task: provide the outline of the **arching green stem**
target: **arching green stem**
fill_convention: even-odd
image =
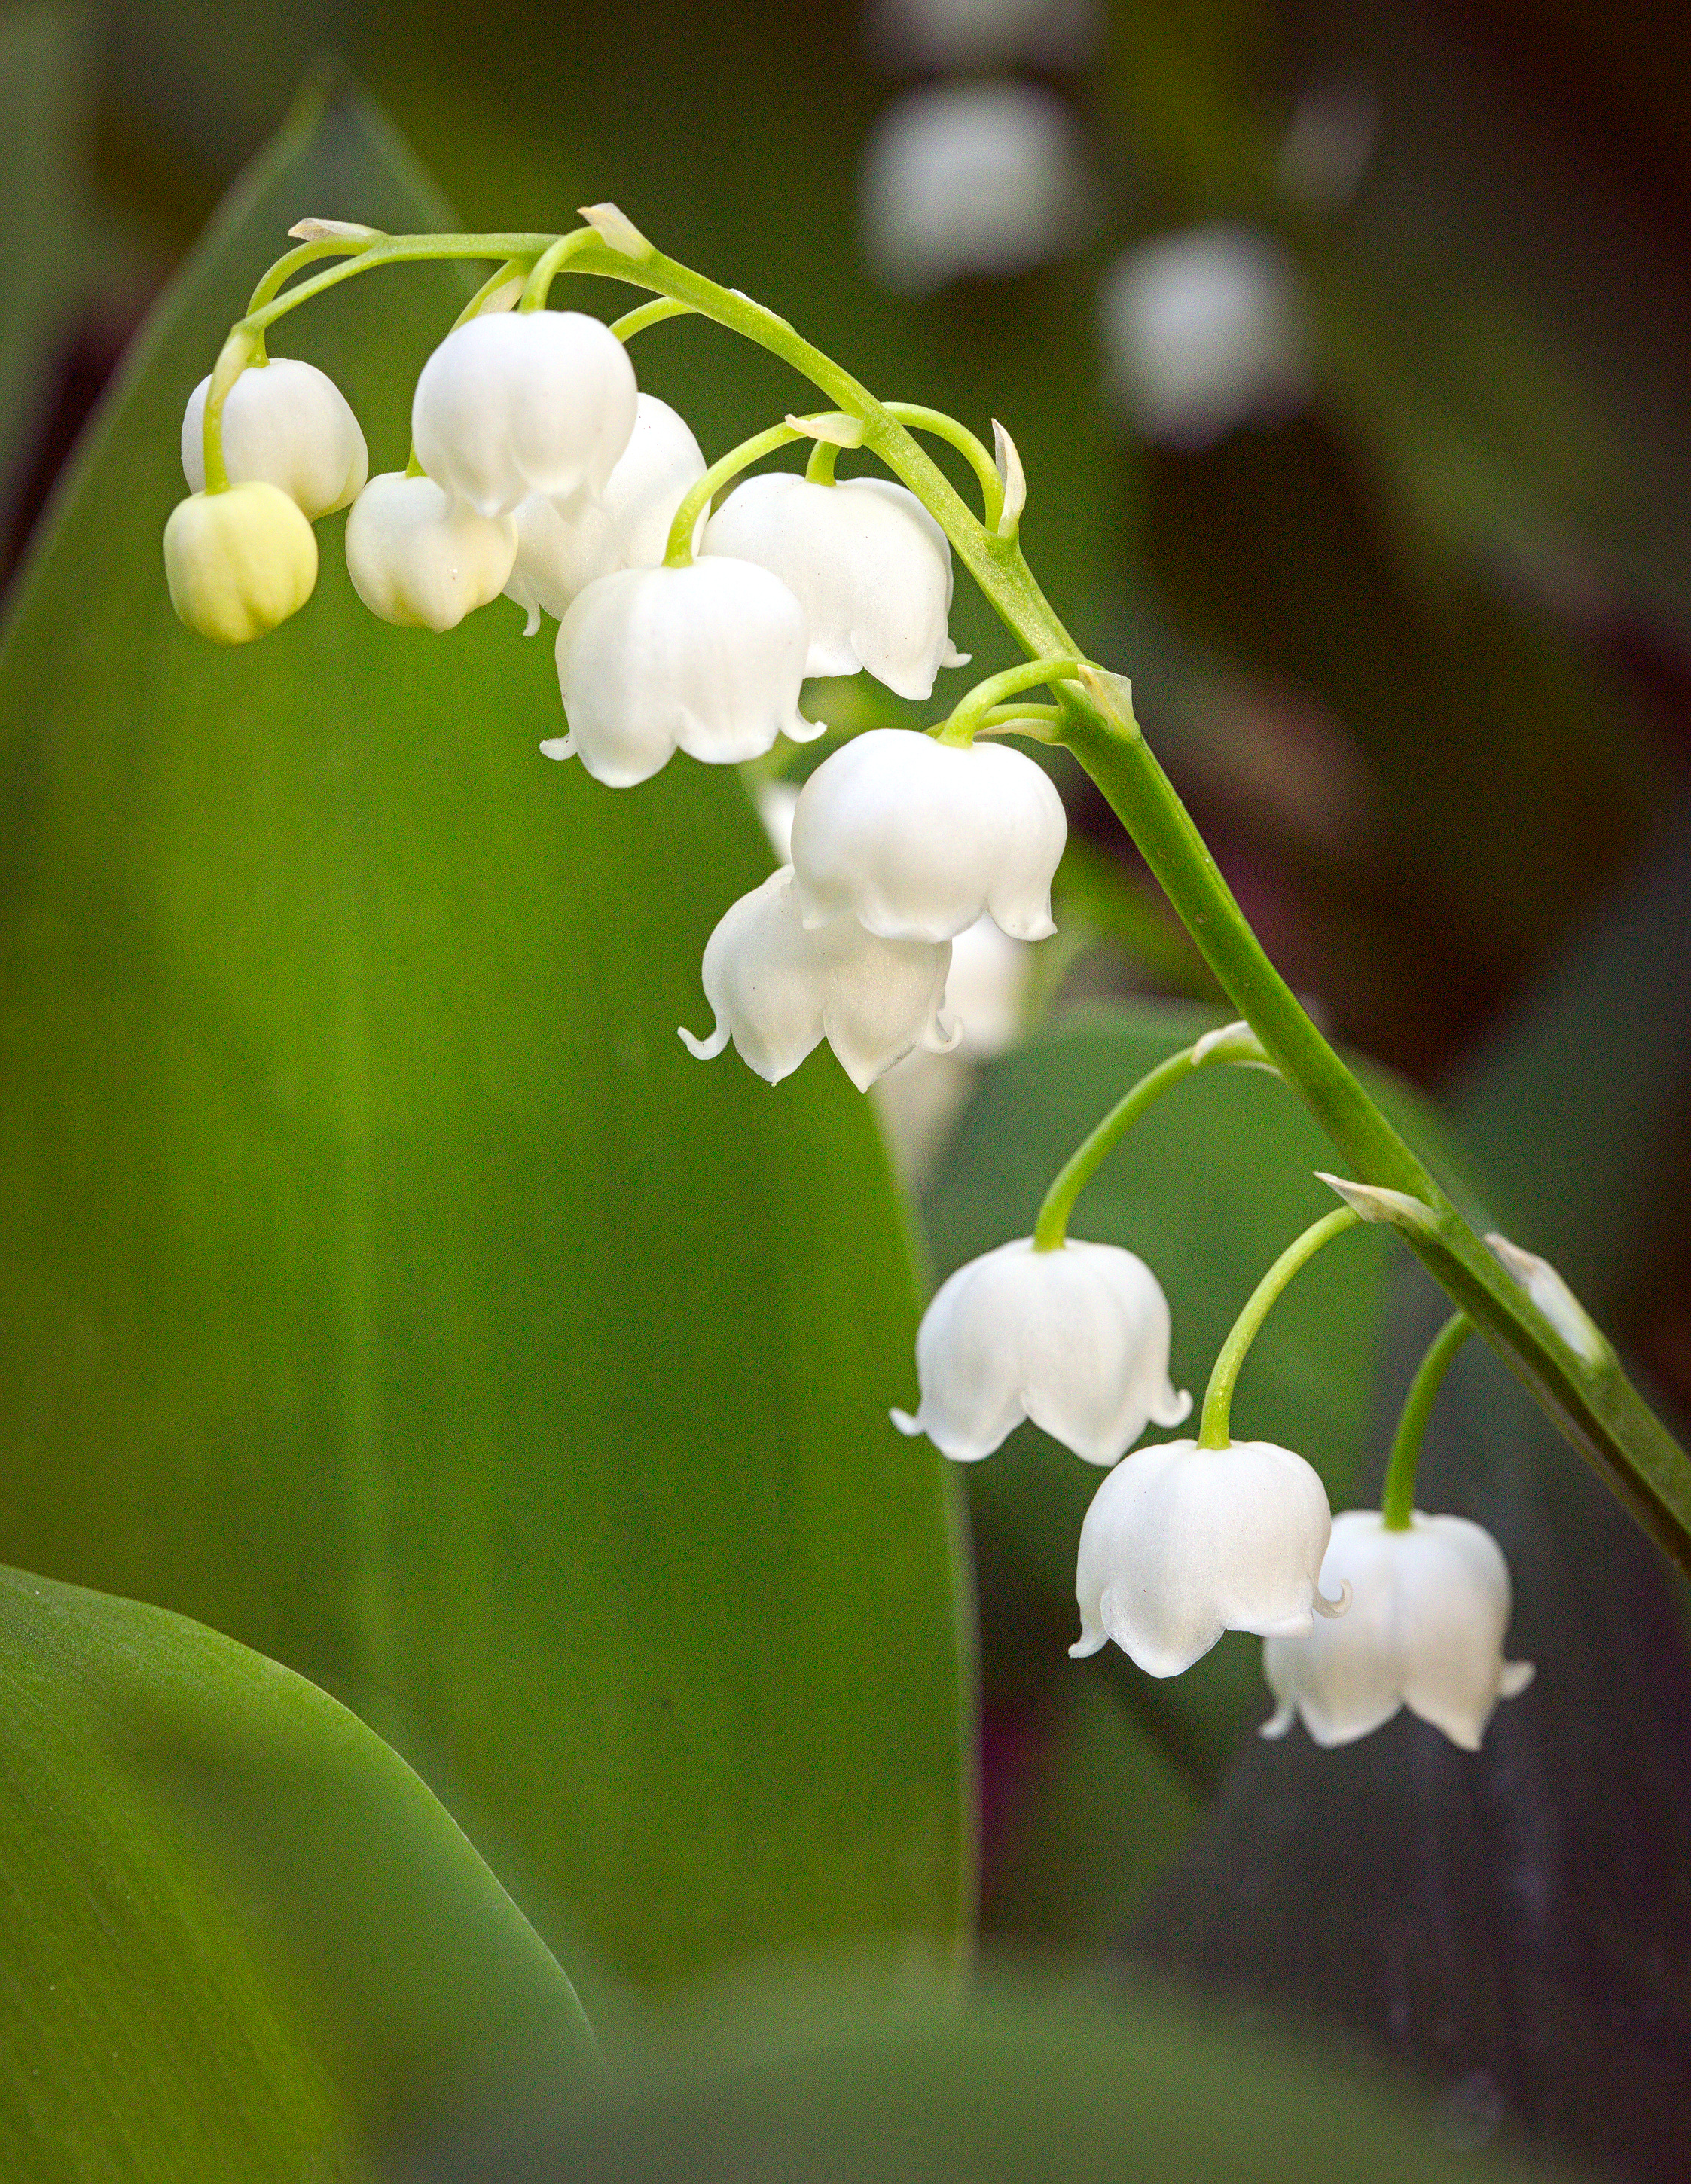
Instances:
[[[827,486],[834,484],[835,466],[840,448],[836,442],[819,437],[812,442],[804,475],[806,482]]]
[[[262,349],[261,340],[239,326],[227,337],[212,371],[204,415],[202,448],[207,493],[228,491],[230,485],[222,446],[221,421],[225,403],[237,378]]]
[[[1003,516],[1004,486],[993,456],[974,433],[947,413],[916,404],[890,401],[881,405],[885,414],[908,429],[924,432],[947,443],[963,454],[975,472],[983,489],[985,528],[996,532]]]
[[[688,566],[693,560],[691,540],[699,515],[720,488],[769,453],[802,438],[814,437],[805,426],[834,421],[831,413],[820,418],[808,418],[773,426],[741,443],[712,465],[689,491],[678,506],[668,537],[664,566],[672,567]],[[856,421],[846,417],[843,421],[848,425]]]
[[[1205,1449],[1224,1449],[1231,1444],[1231,1404],[1237,1377],[1250,1348],[1272,1307],[1293,1276],[1330,1240],[1358,1224],[1360,1216],[1343,1206],[1317,1221],[1282,1252],[1263,1278],[1236,1319],[1217,1357],[1204,1397],[1198,1445]]]
[[[659,297],[628,312],[611,323],[610,331],[625,344],[636,335],[649,327],[680,315],[693,315],[691,306],[667,297]]]
[[[1466,1313],[1459,1312],[1452,1316],[1431,1342],[1418,1368],[1404,1401],[1387,1468],[1381,1505],[1384,1529],[1403,1531],[1410,1528],[1419,1454],[1430,1414],[1450,1362],[1474,1329]]]
[[[1212,1034],[1170,1056],[1141,1078],[1085,1139],[1051,1184],[1041,1206],[1034,1230],[1033,1246],[1037,1252],[1058,1249],[1065,1240],[1068,1221],[1081,1190],[1135,1121],[1168,1091],[1197,1070],[1214,1063],[1245,1063],[1261,1066],[1264,1059],[1260,1045],[1245,1025],[1236,1025]]]
[[[1038,659],[984,679],[964,695],[947,719],[935,732],[938,740],[946,744],[966,747],[999,703],[1026,690],[1070,680],[1080,673],[1081,663],[1075,656],[1057,656]]]
[[[598,239],[594,229],[584,227],[563,234],[544,249],[533,265],[516,309],[527,314],[545,307],[553,279],[573,256]]]

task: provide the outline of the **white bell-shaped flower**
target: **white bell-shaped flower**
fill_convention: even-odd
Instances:
[[[507,591],[529,613],[532,635],[543,612],[560,621],[587,584],[617,570],[654,566],[664,559],[670,526],[684,493],[704,475],[706,462],[692,430],[674,410],[652,395],[639,394],[633,436],[611,474],[601,499],[581,491],[561,502],[539,493],[529,496],[516,510],[517,554]],[[695,546],[706,520],[701,510]]]
[[[1169,1312],[1162,1288],[1143,1261],[1119,1247],[1071,1240],[1046,1252],[1023,1237],[966,1263],[946,1280],[929,1304],[918,1331],[917,1361],[922,1401],[916,1416],[895,1410],[893,1421],[907,1435],[925,1433],[946,1456],[968,1462],[986,1457],[1025,1417],[1091,1463],[1113,1465],[1151,1422],[1176,1425],[1191,1410],[1191,1396],[1174,1390],[1169,1379]]]
[[[1282,244],[1266,233],[1220,224],[1164,236],[1136,246],[1119,259],[1101,284],[1098,306],[1108,387],[1138,430],[1150,439],[1186,448],[1209,446],[1236,425],[1287,415],[1307,400],[1310,387],[1309,334],[1295,265]]]
[[[412,431],[418,459],[425,471],[452,496],[488,516],[511,514],[533,493],[563,499],[580,491],[600,495],[631,438],[638,394],[633,371],[622,343],[600,321],[582,313],[543,310],[483,314],[450,332],[428,359],[418,380],[412,408]]]
[[[579,755],[589,773],[611,787],[631,786],[656,773],[677,748],[700,760],[734,764],[763,754],[782,733],[801,742],[821,732],[797,712],[808,638],[803,612],[788,588],[766,570],[724,557],[705,557],[688,566],[619,571],[596,580],[580,593],[559,627],[555,656],[570,733],[541,747],[550,757]]]
[[[875,52],[890,65],[957,72],[1018,64],[1056,70],[1080,68],[1091,57],[1099,39],[1102,9],[1098,0],[873,0],[868,13],[869,37]]]
[[[1235,1442],[1218,1451],[1183,1440],[1140,1450],[1104,1479],[1084,1519],[1079,1546],[1076,1587],[1082,1635],[1069,1652],[1077,1658],[1096,1652],[1112,1638],[1144,1671],[1161,1678],[1181,1673],[1232,1629],[1268,1636],[1305,1637],[1317,1614],[1341,1614],[1349,1596],[1324,1599],[1318,1582],[1331,1532],[1330,1507],[1320,1477],[1301,1456],[1266,1442]]]
[[[824,1036],[859,1091],[918,1045],[942,1052],[957,1036],[941,1015],[951,944],[879,939],[847,920],[813,931],[804,927],[792,891],[790,866],[733,905],[713,930],[704,953],[701,983],[717,1018],[713,1034],[702,1041],[683,1027],[679,1036],[696,1058],[712,1059],[732,1040],[746,1063],[773,1084],[791,1073]]]
[[[1031,758],[1001,743],[949,745],[914,730],[875,729],[859,736],[823,760],[802,788],[793,822],[792,850],[799,898],[809,924],[848,912],[882,937],[941,940],[958,935],[986,911],[1012,938],[1031,941],[1051,934],[1050,886],[1067,837],[1066,814],[1055,787]]]
[[[345,506],[363,489],[368,473],[367,448],[358,420],[335,382],[315,366],[298,359],[280,358],[243,370],[228,393],[222,410],[222,443],[226,469],[232,484],[258,482],[273,485],[287,494],[310,521]],[[181,465],[192,492],[205,490],[204,427],[209,376],[195,387],[186,408],[181,434]]]
[[[875,276],[893,290],[925,295],[961,276],[1006,276],[1021,273],[1080,246],[1094,225],[1096,195],[1072,114],[1053,92],[1023,81],[956,82],[913,90],[885,112],[866,150],[860,185],[861,220],[866,254]]]
[[[455,503],[433,479],[395,473],[378,474],[360,493],[348,517],[344,545],[349,576],[359,597],[371,611],[391,623],[443,632],[455,627],[467,614],[499,596],[510,574],[516,549],[516,527],[509,517],[485,517],[464,503]]]
[[[728,495],[706,527],[704,552],[731,555],[768,568],[791,588],[806,613],[811,638],[805,673],[811,677],[850,676],[863,669],[901,696],[923,700],[929,696],[940,666],[963,664],[950,641],[947,623],[954,583],[949,544],[937,523],[912,493],[892,481],[863,477],[827,486],[788,472],[753,476]]]
[[[1387,1529],[1378,1510],[1351,1510],[1337,1516],[1320,1574],[1323,1586],[1352,1585],[1353,1606],[1342,1620],[1318,1625],[1306,1636],[1272,1635],[1265,1641],[1263,1667],[1279,1708],[1260,1733],[1273,1738],[1285,1734],[1298,1714],[1315,1742],[1328,1748],[1372,1733],[1405,1706],[1465,1750],[1477,1751],[1496,1703],[1524,1690],[1534,1674],[1532,1664],[1504,1660],[1502,1648],[1512,1606],[1509,1568],[1498,1543],[1482,1527],[1456,1515],[1414,1513],[1408,1529]]]

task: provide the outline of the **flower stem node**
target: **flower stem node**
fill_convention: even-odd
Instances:
[[[950,1050],[959,1035],[942,1013],[952,946],[877,939],[851,921],[840,920],[816,931],[804,927],[793,893],[791,867],[787,866],[731,906],[712,933],[705,950],[701,983],[717,1018],[714,1032],[703,1041],[683,1028],[678,1035],[697,1059],[714,1059],[731,1039],[748,1065],[772,1084],[790,1074],[824,1037],[860,1092],[918,1046],[939,1054]]]
[[[534,492],[562,499],[581,491],[602,493],[633,432],[638,397],[633,371],[624,347],[600,320],[581,313],[539,310],[474,317],[449,333],[427,361],[417,382],[411,425],[418,460],[425,471],[450,494],[486,517],[510,515]]]
[[[791,472],[769,472],[750,479],[730,493],[706,526],[703,550],[757,563],[781,578],[803,605],[811,628],[806,676],[846,677],[863,669],[903,698],[926,699],[940,666],[963,664],[949,638],[947,622],[954,585],[950,548],[938,524],[911,492],[890,481],[862,477],[835,484],[812,483]]]
[[[611,787],[630,787],[657,773],[677,748],[711,763],[736,763],[763,755],[781,734],[805,742],[821,732],[797,712],[808,638],[803,611],[788,588],[766,570],[727,557],[706,557],[685,566],[616,571],[587,585],[569,609],[559,629],[555,655],[570,735],[546,749],[550,756],[579,755],[590,775]]]
[[[1279,1708],[1260,1733],[1268,1738],[1283,1736],[1298,1715],[1316,1743],[1330,1747],[1356,1741],[1384,1724],[1404,1706],[1465,1751],[1477,1751],[1496,1704],[1524,1691],[1535,1673],[1531,1663],[1505,1661],[1501,1650],[1512,1607],[1510,1574],[1503,1553],[1490,1533],[1461,1516],[1413,1514],[1408,1529],[1390,1529],[1375,1510],[1349,1510],[1337,1516],[1320,1575],[1324,1586],[1352,1585],[1354,1605],[1342,1621],[1318,1625],[1307,1636],[1270,1635],[1264,1645],[1264,1669]]]
[[[368,474],[367,445],[355,415],[334,382],[315,366],[300,359],[277,358],[263,365],[253,365],[239,372],[222,404],[221,427],[224,462],[231,485],[262,481],[287,493],[310,521],[349,505],[363,488]],[[204,421],[210,375],[194,387],[186,407],[181,433],[181,465],[189,489],[198,494],[206,488]]]
[[[1119,1247],[1070,1240],[1047,1251],[1023,1237],[964,1264],[941,1285],[922,1318],[916,1347],[921,1401],[915,1417],[895,1410],[893,1420],[906,1434],[925,1433],[942,1452],[957,1461],[977,1462],[996,1450],[1013,1428],[1027,1418],[1091,1463],[1113,1465],[1152,1422],[1171,1428],[1191,1411],[1191,1396],[1173,1388],[1169,1378],[1169,1312],[1162,1288],[1143,1261]]]
[[[611,473],[601,499],[582,492],[561,501],[539,493],[528,496],[516,510],[517,550],[507,591],[529,613],[532,636],[542,611],[560,621],[588,583],[621,569],[655,566],[664,559],[670,526],[683,496],[705,474],[705,460],[692,431],[673,409],[651,395],[641,393],[629,443]],[[705,521],[702,510],[695,543]]]
[[[166,524],[163,543],[168,588],[175,611],[186,627],[217,643],[235,646],[263,637],[304,605],[315,587],[318,561],[315,534],[296,502],[273,483],[254,481],[215,493],[198,493],[177,504]]]
[[[511,517],[485,517],[449,497],[431,477],[389,472],[374,477],[354,504],[348,521],[344,543],[349,576],[359,597],[372,612],[390,623],[444,632],[499,594],[510,576],[516,550],[516,528]]]
[[[1067,837],[1066,815],[1057,790],[1043,771],[1023,753],[998,744],[945,744],[912,729],[874,729],[860,735],[824,760],[805,784],[793,819],[795,882],[807,925],[847,912],[880,936],[936,941],[953,938],[987,911],[1011,938],[1034,941],[1051,935],[1050,886]]]
[[[1325,1599],[1318,1584],[1332,1523],[1320,1478],[1303,1457],[1273,1444],[1248,1440],[1208,1449],[1189,1440],[1141,1449],[1104,1479],[1084,1519],[1079,1546],[1076,1588],[1082,1628],[1071,1656],[1091,1656],[1112,1639],[1147,1673],[1160,1678],[1181,1674],[1231,1629],[1275,1638],[1308,1638],[1316,1617],[1342,1614],[1349,1593]]]

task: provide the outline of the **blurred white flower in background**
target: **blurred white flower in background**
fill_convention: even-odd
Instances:
[[[961,276],[1007,276],[1023,272],[1080,247],[1092,229],[1097,198],[1075,121],[1060,99],[1041,86],[1005,81],[948,84],[908,92],[884,112],[866,148],[860,184],[862,231],[870,270],[886,287],[915,295],[930,293]]]
[[[1298,100],[1281,148],[1275,176],[1286,196],[1314,212],[1333,212],[1355,195],[1374,154],[1379,132],[1380,105],[1376,91],[1366,81],[1338,80],[1311,86]]]
[[[1092,58],[1099,42],[1102,11],[1096,0],[870,0],[868,36],[872,52],[886,65],[963,71],[1022,63],[1055,70],[1076,70]]]
[[[1238,423],[1268,421],[1292,413],[1308,399],[1311,382],[1309,331],[1297,267],[1287,250],[1272,235],[1234,226],[1216,225],[1164,236],[1134,247],[1116,261],[1100,286],[1099,317],[1108,387],[1131,423],[1149,440],[1196,449],[1212,445]]]

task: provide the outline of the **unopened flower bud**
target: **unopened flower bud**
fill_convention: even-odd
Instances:
[[[377,475],[358,498],[347,521],[345,547],[349,573],[359,597],[371,611],[391,623],[443,632],[455,627],[469,613],[499,596],[511,572],[516,549],[515,525],[509,517],[483,517],[465,504],[455,504],[433,479],[394,472]]]
[[[672,407],[642,393],[629,444],[611,473],[601,499],[581,492],[561,502],[537,493],[524,500],[516,511],[518,550],[507,590],[531,615],[531,634],[541,610],[560,621],[587,584],[617,570],[655,566],[663,560],[672,518],[689,488],[705,473],[705,460],[692,431]],[[702,510],[695,543],[705,522]]]
[[[1090,1462],[1115,1463],[1152,1421],[1166,1427],[1179,1424],[1191,1410],[1191,1396],[1175,1390],[1169,1379],[1169,1312],[1161,1285],[1141,1260],[1119,1247],[1072,1240],[1045,1252],[1023,1237],[968,1262],[943,1283],[923,1317],[916,1348],[922,1401],[915,1417],[895,1410],[893,1421],[907,1434],[925,1433],[949,1457],[970,1462],[988,1456],[1025,1417]]]
[[[317,548],[311,526],[296,502],[275,485],[254,481],[215,493],[198,493],[177,504],[166,524],[163,540],[167,581],[172,604],[184,625],[215,642],[233,645],[261,638],[299,609],[311,595],[317,573]]]
[[[859,1091],[918,1046],[944,1052],[957,1037],[941,1014],[951,945],[882,940],[843,919],[819,930],[806,929],[791,892],[791,867],[784,867],[731,907],[712,932],[703,957],[702,983],[717,1021],[712,1037],[702,1041],[684,1028],[679,1035],[693,1055],[705,1060],[720,1054],[731,1039],[745,1062],[772,1084],[790,1074],[824,1036]]]
[[[449,333],[422,367],[413,402],[411,429],[423,470],[452,496],[488,516],[511,514],[533,493],[564,499],[578,491],[601,493],[632,436],[638,397],[633,371],[623,346],[603,323],[582,313],[540,310],[478,315]]]
[[[714,555],[684,566],[623,571],[600,578],[583,590],[560,625],[555,656],[570,733],[542,747],[550,757],[579,756],[589,774],[612,787],[629,787],[656,773],[677,748],[704,760],[734,764],[763,754],[782,733],[802,742],[820,732],[797,713],[808,636],[802,610],[780,580],[753,565]]]
[[[901,696],[923,700],[930,695],[939,667],[962,663],[946,629],[953,585],[950,549],[942,530],[913,494],[893,482],[864,477],[828,486],[777,471],[751,478],[728,495],[706,529],[703,550],[757,563],[782,578],[805,608],[810,632],[807,677],[849,676],[862,668]]]
[[[1055,787],[1032,759],[1002,744],[950,745],[912,730],[876,729],[859,736],[829,757],[805,784],[795,816],[792,840],[797,890],[808,923],[848,912],[884,938],[952,939],[987,911],[1012,938],[1032,941],[1051,934],[1050,885],[1066,839],[1066,815]]]
[[[1531,1663],[1505,1661],[1501,1650],[1513,1603],[1508,1566],[1496,1540],[1482,1527],[1459,1516],[1414,1514],[1408,1529],[1388,1529],[1376,1510],[1351,1510],[1337,1516],[1321,1572],[1322,1585],[1333,1590],[1347,1580],[1353,1591],[1353,1607],[1342,1620],[1315,1625],[1307,1636],[1270,1636],[1264,1646],[1264,1669],[1279,1708],[1260,1733],[1280,1737],[1300,1714],[1312,1738],[1325,1747],[1345,1744],[1371,1733],[1406,1706],[1465,1751],[1477,1750],[1497,1702],[1524,1690],[1534,1674]]]
[[[237,376],[225,400],[220,421],[225,467],[232,484],[262,482],[282,490],[311,521],[349,504],[364,487],[369,469],[366,441],[355,415],[334,382],[315,366],[300,359],[277,358],[263,365],[250,365]],[[187,404],[181,434],[181,460],[187,482],[196,494],[205,490],[204,416],[211,379],[208,376],[196,386]]]
[[[1102,1483],[1084,1520],[1078,1551],[1077,1595],[1083,1630],[1070,1655],[1085,1658],[1113,1639],[1147,1674],[1163,1678],[1181,1673],[1232,1629],[1275,1637],[1308,1638],[1316,1615],[1342,1614],[1350,1596],[1342,1587],[1337,1599],[1324,1599],[1318,1584],[1332,1527],[1328,1501],[1320,1477],[1302,1457],[1270,1443],[1238,1441],[1218,1451],[1184,1440],[1141,1449],[1116,1467]]]

